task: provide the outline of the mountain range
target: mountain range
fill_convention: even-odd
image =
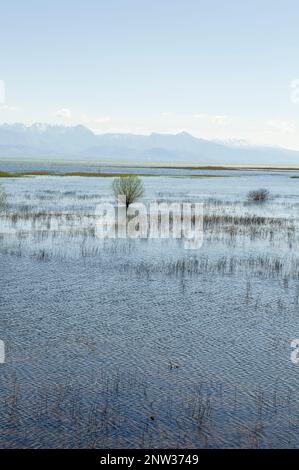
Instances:
[[[187,163],[210,164],[273,164],[278,165],[299,164],[299,151],[290,150],[278,147],[258,146],[252,146],[237,142],[223,143],[197,138],[186,132],[175,134],[165,134],[153,133],[149,135],[120,134],[110,133],[98,135],[83,125],[72,126],[52,125],[38,123],[28,126],[22,124],[0,124],[0,158],[23,159],[64,159],[76,161],[80,160],[105,162],[158,163]]]

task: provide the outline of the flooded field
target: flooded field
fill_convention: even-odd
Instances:
[[[291,341],[299,336],[299,181],[295,172],[162,170],[153,169],[144,177],[145,195],[142,201],[204,202],[204,243],[200,250],[186,250],[182,240],[166,239],[129,239],[101,240],[96,235],[96,206],[103,200],[113,200],[110,178],[42,176],[0,179],[7,196],[7,207],[0,212],[0,310],[1,314],[0,337],[6,345],[6,362],[0,366],[0,447],[93,447],[100,448],[155,447],[242,448],[299,447],[299,366],[290,361]],[[270,200],[263,203],[247,202],[247,192],[262,187],[272,192]],[[24,171],[24,165],[8,164],[0,166],[3,171]],[[216,178],[194,178],[195,173],[220,176]]]

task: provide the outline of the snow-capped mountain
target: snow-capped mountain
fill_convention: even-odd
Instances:
[[[149,135],[117,134],[107,134],[97,135],[87,128],[81,125],[70,127],[37,123],[30,126],[17,123],[0,125],[0,158],[36,159],[62,159],[128,162],[190,163],[211,164],[299,164],[299,152],[276,147],[252,147],[243,142],[232,141],[224,143],[206,140],[194,137],[186,132],[175,134],[165,134],[153,133]]]

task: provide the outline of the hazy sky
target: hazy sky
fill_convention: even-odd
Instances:
[[[112,0],[7,0],[1,2],[0,57],[0,77],[5,83],[5,102],[0,103],[0,122],[43,122],[71,124],[83,123],[97,132],[131,132],[138,133],[187,131],[197,136],[216,139],[244,139],[251,142],[279,145],[299,149],[299,4],[298,0]]]

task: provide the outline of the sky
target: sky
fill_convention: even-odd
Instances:
[[[7,0],[0,3],[1,24],[0,35],[0,122],[46,123],[70,125],[83,124],[98,133],[123,132],[146,134],[153,132],[170,133],[185,131],[202,138],[220,140],[234,140],[299,149],[299,0],[252,0],[247,2],[238,0],[38,0]]]

